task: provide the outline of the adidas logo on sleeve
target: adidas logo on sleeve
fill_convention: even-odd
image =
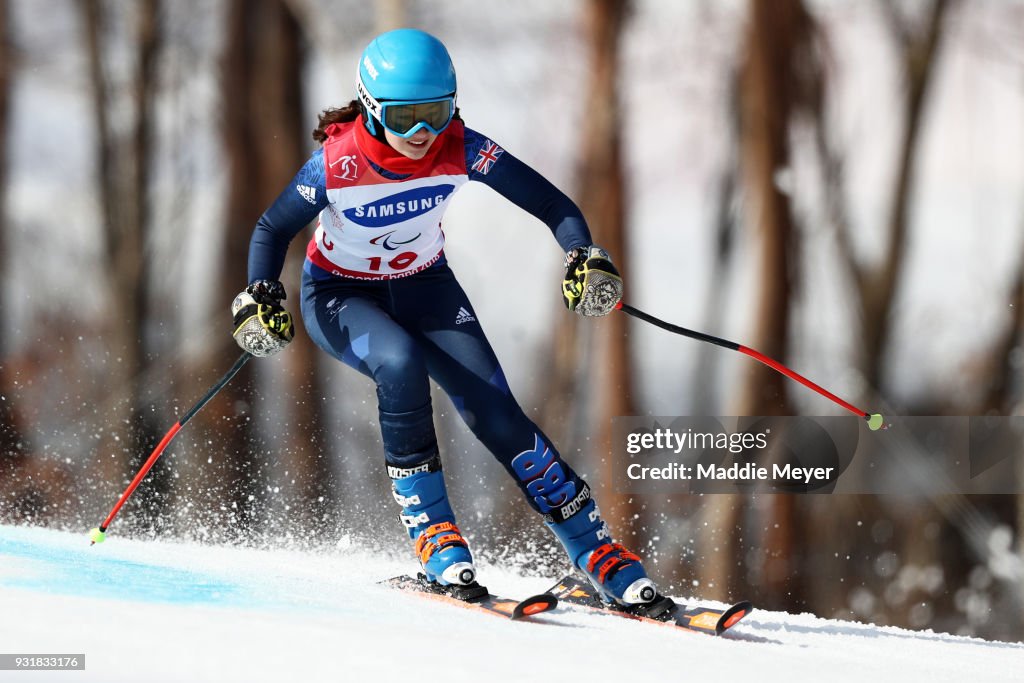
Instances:
[[[459,325],[470,322],[476,322],[476,318],[464,307],[460,307],[460,308],[455,320],[456,325]]]

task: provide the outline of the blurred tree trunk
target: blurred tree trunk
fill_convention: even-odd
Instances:
[[[148,364],[145,330],[151,260],[146,238],[151,214],[148,187],[153,135],[153,103],[157,92],[156,59],[160,46],[158,0],[144,0],[134,5],[136,32],[128,44],[134,56],[134,70],[127,86],[132,108],[131,124],[122,130],[111,111],[119,94],[105,65],[109,59],[105,50],[112,38],[102,0],[86,0],[81,6],[92,83],[93,109],[97,131],[97,164],[102,222],[103,254],[110,318],[107,330],[111,349],[107,359],[110,419],[98,451],[102,491],[116,497],[153,446],[155,431],[145,417],[145,375]],[[156,488],[152,483],[139,497],[152,502]]]
[[[996,361],[990,364],[993,369],[989,395],[980,414],[998,413],[1016,416],[1023,415],[1019,367],[1015,367],[1014,358],[1024,347],[1024,258],[1022,258],[1014,279],[1009,300],[1013,315],[1002,338],[995,342],[993,357]],[[1024,495],[1019,494],[1014,497],[1015,513],[1009,523],[1015,530],[1019,579],[1015,591],[1017,598],[1015,613],[1015,631],[1019,634],[1024,620],[1024,573],[1020,570],[1024,565]],[[1017,458],[1016,477],[1018,492],[1024,484],[1024,458]],[[1016,386],[1010,386],[1012,377],[1016,379]]]
[[[29,449],[18,411],[18,398],[14,383],[15,379],[11,365],[11,352],[7,335],[7,321],[0,324],[0,496],[0,518],[12,518],[14,499],[15,482],[21,479],[20,474],[27,465]],[[8,235],[10,224],[7,219],[8,133],[10,99],[14,57],[11,39],[9,6],[7,0],[0,0],[0,281],[7,282],[7,269],[9,256]]]
[[[897,146],[898,158],[893,192],[890,198],[881,264],[873,267],[859,261],[852,243],[851,227],[842,215],[837,221],[843,256],[856,284],[863,328],[862,366],[869,391],[880,391],[884,370],[883,357],[889,338],[893,304],[897,295],[906,253],[911,194],[915,180],[915,166],[927,98],[941,50],[945,17],[956,0],[934,0],[927,11],[923,31],[915,31],[909,19],[900,13],[899,4],[884,0],[878,3],[887,18],[887,25],[894,37],[900,57],[905,81],[902,105],[903,125]]]
[[[819,124],[816,129],[816,142],[823,169],[828,218],[835,227],[840,257],[854,284],[854,306],[859,307],[860,339],[856,361],[865,380],[865,402],[875,403],[879,395],[884,396],[884,355],[890,343],[892,311],[906,264],[910,206],[919,142],[928,94],[943,44],[945,18],[957,0],[935,0],[922,7],[923,22],[918,29],[903,13],[908,5],[880,0],[877,5],[896,44],[904,79],[902,99],[896,103],[898,115],[902,115],[902,127],[897,143],[895,178],[886,216],[881,259],[877,264],[858,257],[853,241],[854,230],[845,201],[844,160],[839,152],[832,148],[819,111]],[[897,529],[893,537],[907,539],[896,551],[907,557],[935,557],[934,543],[925,543],[922,529],[934,519],[914,520],[889,509],[889,503],[872,496],[810,501],[809,513],[823,512],[827,504],[833,513],[830,524],[813,525],[810,530],[810,543],[834,538],[834,522],[841,517],[834,506],[842,505],[845,518],[893,519]],[[878,577],[868,568],[860,578],[868,586],[877,582]],[[937,414],[941,412],[933,408],[923,414]],[[818,558],[824,562],[834,562],[833,558]]]
[[[1019,364],[1016,358],[1024,346],[1024,254],[1022,254],[1005,300],[1009,318],[975,368],[975,378],[970,385],[984,387],[985,391],[977,405],[960,406],[958,413],[969,415],[1004,415],[1020,417],[1022,404]],[[1010,594],[1015,597],[1013,609],[1001,620],[1009,633],[1020,633],[1024,620],[1024,495],[970,496],[970,504],[984,510],[994,519],[990,524],[1003,523],[1013,530],[1017,545],[1017,576],[1011,580],[997,574],[996,579],[1009,583]],[[977,539],[973,545],[968,541],[959,556],[961,560],[956,568],[961,573],[955,578],[966,581],[974,564],[991,564],[991,549],[987,547],[992,529],[989,525],[983,538]],[[970,532],[963,512],[964,506],[942,506],[965,539]],[[1018,492],[1024,480],[1024,459],[1018,458],[1014,474]],[[978,548],[988,548],[988,555],[978,552]],[[990,637],[1005,638],[1001,633]]]
[[[588,222],[594,241],[610,253],[623,276],[628,299],[629,284],[628,271],[629,256],[626,235],[626,202],[623,172],[619,63],[622,33],[632,4],[618,0],[589,0],[584,17],[590,74],[580,135],[579,204]],[[614,313],[601,319],[574,319],[569,325],[576,333],[560,339],[561,351],[558,376],[564,392],[556,403],[568,405],[581,402],[591,410],[591,426],[565,445],[571,449],[584,446],[586,434],[590,435],[591,462],[580,466],[586,471],[600,473],[601,507],[615,535],[632,547],[640,547],[631,537],[638,531],[632,527],[640,504],[633,499],[613,493],[612,483],[621,479],[624,466],[619,455],[611,452],[611,421],[613,417],[635,415],[633,399],[633,371],[626,316]],[[578,383],[569,381],[572,372],[581,372]]]
[[[222,126],[227,174],[225,225],[226,238],[218,289],[226,305],[248,283],[247,262],[250,237],[257,219],[288,183],[304,161],[306,146],[302,141],[302,65],[301,34],[292,14],[281,0],[231,1],[226,16],[226,45],[222,63],[221,86],[224,105]],[[267,457],[277,463],[287,491],[294,482],[301,524],[311,522],[319,513],[322,487],[330,478],[324,474],[326,459],[318,429],[322,395],[312,344],[301,334],[279,358],[272,361],[253,360],[224,390],[224,394],[199,414],[220,454],[206,478],[210,484],[204,496],[220,504],[228,516],[215,521],[239,524],[243,531],[255,525],[269,508]],[[211,356],[204,374],[210,382],[229,367],[240,351],[228,338]],[[276,414],[268,423],[275,436],[267,445],[256,444],[255,403]],[[273,382],[274,393],[258,399],[254,392],[254,367],[266,372],[283,372],[282,382]],[[297,314],[299,291],[297,281],[288,282],[289,308]]]
[[[789,301],[795,286],[796,269],[792,259],[796,244],[796,234],[786,179],[791,163],[789,133],[797,107],[794,69],[798,57],[804,54],[800,48],[813,24],[801,0],[752,0],[746,56],[741,76],[742,92],[741,160],[748,221],[760,246],[758,283],[754,311],[753,347],[771,357],[784,360],[788,351]],[[749,364],[737,402],[738,415],[783,415],[792,412],[786,398],[787,378],[761,364]]]
[[[935,0],[926,7],[920,27],[895,4],[879,3],[899,53],[904,81],[902,108],[904,120],[899,140],[895,182],[887,217],[886,245],[882,263],[873,270],[862,265],[854,268],[865,324],[865,376],[869,388],[878,391],[884,381],[885,365],[883,356],[891,334],[893,311],[906,261],[912,196],[916,182],[916,164],[927,110],[926,106],[945,42],[947,16],[957,4],[956,0]],[[982,496],[966,500],[945,496],[931,498],[932,505],[917,514],[899,518],[903,540],[897,552],[903,561],[921,566],[940,564],[946,573],[946,580],[954,584],[966,584],[973,564],[968,559],[972,556],[983,564],[988,563],[990,520],[979,523],[977,507],[986,508],[985,516],[994,514],[1005,502],[998,497],[986,501]],[[946,542],[928,542],[925,529],[941,521],[940,538],[946,537]],[[911,605],[907,603],[896,616],[898,623],[909,624]],[[964,543],[963,552],[944,557],[944,551],[957,542]],[[940,414],[939,410],[932,409],[923,414]]]
[[[611,417],[633,415],[631,360],[624,316],[616,313],[601,319],[580,317],[562,310],[555,315],[558,329],[553,350],[542,374],[547,378],[541,424],[575,469],[590,476],[600,507],[614,534],[630,545],[636,545],[630,538],[638,505],[632,499],[613,493],[612,484],[621,475],[617,456],[610,451]],[[625,202],[622,165],[621,115],[619,106],[618,67],[621,34],[632,3],[615,0],[587,0],[583,20],[590,72],[580,136],[576,199],[589,225],[594,242],[608,251],[625,279],[627,300],[629,295],[625,226]]]
[[[785,359],[788,351],[789,304],[796,280],[796,229],[787,184],[791,163],[790,132],[796,118],[819,86],[807,74],[817,74],[814,51],[815,25],[802,0],[751,0],[744,55],[740,72],[740,156],[746,220],[759,247],[758,282],[755,288],[753,347],[773,358]],[[705,584],[717,581],[720,588],[715,594],[725,596],[744,586],[747,576],[735,575],[736,558],[744,555],[736,537],[748,538],[762,528],[764,553],[762,588],[770,606],[788,608],[803,591],[797,584],[801,526],[793,496],[766,496],[758,500],[757,528],[741,528],[747,498],[731,496],[711,496],[706,515],[711,529],[719,538],[709,540],[714,551],[705,551]],[[783,415],[792,413],[786,395],[786,378],[764,366],[753,362],[746,371],[735,405],[736,415]]]
[[[712,284],[704,304],[703,325],[701,329],[707,330],[713,334],[722,328],[727,298],[728,273],[733,261],[739,228],[735,209],[738,197],[739,173],[737,158],[738,151],[736,142],[740,136],[740,113],[739,109],[740,86],[738,73],[732,72],[729,78],[730,93],[729,102],[729,125],[728,150],[724,166],[716,180],[715,194],[714,251],[712,255],[708,279]],[[697,367],[692,384],[696,404],[703,415],[711,414],[712,407],[719,404],[716,390],[715,371],[722,350],[710,344],[699,344],[695,350],[698,358]]]
[[[314,144],[308,133],[314,126],[305,117],[302,87],[304,62],[303,33],[294,14],[285,3],[274,2],[267,9],[267,27],[260,42],[257,69],[261,74],[254,89],[255,98],[265,102],[252,119],[261,146],[263,177],[258,187],[257,208],[261,211],[272,203],[305,161]],[[294,498],[298,507],[296,525],[308,527],[312,524],[320,524],[336,500],[325,431],[324,373],[319,366],[325,357],[307,336],[300,332],[281,356],[283,375],[280,386],[288,399],[283,409],[287,447],[281,444],[282,454],[288,454],[291,468],[287,481],[295,483]],[[289,251],[283,282],[287,285],[289,307],[299,322],[300,276],[308,235],[300,233]]]
[[[810,20],[801,0],[752,0],[746,56],[741,75],[741,155],[748,208],[747,220],[759,242],[759,271],[752,338],[754,347],[773,358],[785,359],[788,352],[789,305],[795,278],[795,232],[789,196],[782,189],[780,181],[790,170],[789,134],[795,107],[794,76],[795,56]],[[794,498],[784,495],[762,497],[754,504],[763,511],[764,522],[762,544],[765,551],[762,587],[774,608],[794,607],[791,597],[803,591],[794,585],[798,530]],[[737,415],[779,415],[791,413],[786,396],[785,377],[756,362],[746,372],[737,402]],[[738,510],[747,500],[735,502],[731,509]]]
[[[45,353],[37,353],[39,345],[29,347],[15,357],[8,333],[11,320],[6,316],[0,327],[0,521],[8,522],[46,524],[60,520],[76,494],[75,482],[66,463],[33,450],[30,417],[24,412],[32,401],[23,393],[26,387],[45,385],[48,373],[52,370],[54,359]],[[18,59],[14,45],[15,30],[10,3],[6,0],[0,0],[0,281],[8,282],[6,270],[11,262],[9,235],[13,224],[7,214],[9,163],[10,155],[8,142],[11,138],[11,102],[14,89],[13,82]]]
[[[8,131],[11,87],[14,57],[9,26],[9,9],[7,0],[0,0],[0,281],[7,282],[7,271],[9,252],[7,232],[11,229],[7,219]],[[0,325],[0,397],[0,450],[0,483],[8,470],[13,471],[15,459],[23,457],[25,446],[24,436],[17,417],[9,357],[10,351],[7,339],[7,322]]]

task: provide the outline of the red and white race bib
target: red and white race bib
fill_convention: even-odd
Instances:
[[[335,275],[364,279],[387,279],[407,276],[427,268],[439,260],[444,244],[441,221],[452,195],[468,180],[462,127],[454,121],[447,134],[436,141],[443,145],[431,166],[403,180],[391,180],[376,172],[356,142],[355,126],[362,125],[357,121],[342,127],[341,134],[333,136],[323,145],[327,194],[330,204],[321,212],[317,229],[307,248],[307,258],[320,268]]]

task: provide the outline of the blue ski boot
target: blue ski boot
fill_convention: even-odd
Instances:
[[[656,586],[647,576],[638,556],[613,541],[605,523],[601,518],[595,502],[591,499],[580,509],[562,522],[545,522],[565,548],[573,564],[586,575],[605,602],[627,608],[652,603],[658,596]]]
[[[404,468],[389,465],[387,469],[392,482],[393,497],[403,508],[400,519],[415,543],[414,547],[427,581],[442,586],[467,586],[475,584],[476,572],[467,543],[455,524],[454,514],[448,500],[439,458],[435,455],[430,461],[419,466]]]

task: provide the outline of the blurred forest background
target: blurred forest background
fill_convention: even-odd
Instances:
[[[595,235],[623,267],[629,302],[660,317],[758,348],[858,404],[901,415],[1020,414],[1024,277],[1024,2],[1006,0],[588,0],[514,3],[308,0],[0,0],[0,295],[0,520],[84,530],[99,523],[162,435],[239,356],[230,336],[228,305],[246,282],[246,252],[254,222],[315,148],[310,136],[318,111],[350,100],[357,57],[375,33],[402,25],[423,28],[447,42],[458,72],[465,121],[541,171],[580,203]],[[661,332],[617,314],[595,322],[566,313],[560,302],[561,253],[544,226],[484,187],[463,189],[446,218],[447,251],[523,405],[594,485],[619,537],[647,557],[650,570],[669,593],[750,599],[762,607],[1015,640],[1024,638],[1023,506],[1016,496],[625,496],[614,493],[608,435],[612,415],[838,415],[836,406],[744,357]],[[352,543],[372,543],[413,559],[387,489],[371,382],[327,358],[302,333],[284,354],[249,364],[180,434],[112,527],[117,534],[219,542],[311,543],[337,553]],[[439,395],[434,398],[443,456],[459,520],[482,562],[514,562],[550,579],[566,564],[513,485]],[[304,238],[293,243],[284,279],[295,313]]]

